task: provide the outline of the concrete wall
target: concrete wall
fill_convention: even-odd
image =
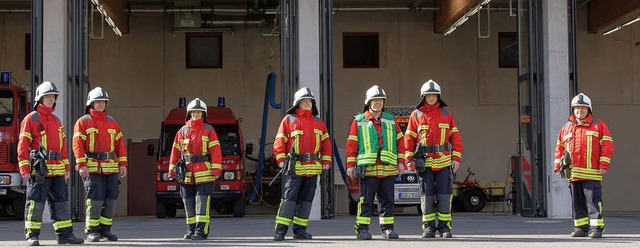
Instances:
[[[491,18],[491,39],[477,39],[477,18],[472,18],[448,37],[433,33],[433,15],[429,12],[398,12],[356,13],[336,12],[335,17],[334,49],[335,75],[335,137],[339,148],[344,148],[351,116],[361,110],[366,89],[375,84],[382,86],[388,94],[388,105],[415,105],[419,99],[419,88],[425,80],[432,79],[442,85],[444,98],[455,117],[465,145],[462,162],[463,170],[471,166],[480,182],[506,181],[509,174],[509,157],[517,152],[517,92],[516,69],[498,69],[498,32],[515,32],[516,20],[505,12],[493,12]],[[109,91],[111,98],[109,112],[120,122],[126,138],[157,138],[164,115],[177,104],[178,97],[183,96],[190,100],[198,96],[210,105],[216,105],[218,95],[226,97],[226,103],[243,119],[242,126],[246,140],[259,140],[265,81],[268,70],[279,72],[279,38],[263,37],[272,27],[237,29],[223,34],[223,69],[185,69],[184,33],[172,32],[172,16],[132,16],[130,20],[130,34],[119,38],[106,29],[104,39],[90,39],[89,71],[92,87],[101,86]],[[592,96],[596,116],[608,122],[617,146],[612,168],[604,183],[604,199],[607,211],[632,211],[640,208],[640,201],[624,194],[631,180],[640,176],[640,169],[631,166],[635,141],[640,133],[633,128],[633,115],[640,107],[640,48],[634,44],[640,39],[640,25],[636,24],[605,37],[586,33],[586,16],[579,25],[580,90]],[[29,82],[28,73],[23,67],[24,33],[29,32],[29,15],[0,15],[0,33],[3,54],[0,59],[2,70],[11,70],[20,81]],[[380,32],[380,69],[342,69],[342,32]],[[280,118],[280,110],[270,110],[267,142],[272,142]],[[339,213],[346,213],[346,195],[340,192],[338,198]],[[121,198],[120,214],[126,213],[124,194]],[[266,147],[269,155],[272,147]]]

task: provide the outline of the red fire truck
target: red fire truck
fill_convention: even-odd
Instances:
[[[212,196],[211,207],[221,214],[232,214],[236,217],[241,217],[245,215],[245,192],[246,172],[244,154],[246,149],[250,154],[253,148],[249,146],[245,149],[241,130],[239,124],[242,119],[237,119],[234,113],[230,108],[224,107],[224,98],[219,98],[217,107],[208,107],[207,122],[214,127],[220,142],[223,157],[222,170],[222,176],[215,182],[214,192]],[[186,114],[185,99],[181,97],[179,107],[172,109],[162,124],[156,171],[156,214],[157,218],[175,217],[177,209],[184,208],[176,180],[168,178],[169,159],[175,135],[184,124]]]
[[[17,143],[18,145],[20,123],[29,112],[28,107],[28,94],[22,87],[10,85],[10,80],[4,80],[5,74],[3,72],[3,82],[0,86],[0,202],[0,206],[4,212],[9,214],[18,218],[23,218],[24,212],[26,182],[22,180],[19,171],[17,157]]]

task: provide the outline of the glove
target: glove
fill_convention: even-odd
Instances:
[[[454,160],[453,162],[452,160],[452,169],[454,173],[456,173],[460,167],[460,163]]]
[[[323,170],[329,170],[331,168],[331,164],[323,164]]]
[[[346,171],[348,177],[353,178],[355,178],[355,167],[348,167],[347,169],[347,173]]]

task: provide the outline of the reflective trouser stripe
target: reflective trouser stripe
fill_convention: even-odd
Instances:
[[[436,217],[436,213],[431,213],[429,214],[423,214],[422,219],[423,222],[435,221]]]
[[[194,217],[190,217],[186,218],[186,224],[190,225],[191,224],[195,224],[196,222],[196,220],[195,215]]]
[[[358,203],[358,208],[356,220],[356,224],[358,225],[362,224],[363,225],[369,225],[370,223],[370,217],[365,217],[360,215],[362,215],[362,205],[364,201],[364,197],[362,196],[361,196]]]
[[[438,219],[442,221],[451,221],[451,214],[443,213],[438,212]]]
[[[302,226],[307,226],[309,221],[308,219],[300,218],[296,216],[294,216],[293,221],[294,224]]]
[[[54,229],[57,230],[64,228],[68,228],[72,226],[72,224],[71,220],[66,220],[62,221],[57,221],[53,223]]]
[[[578,227],[581,226],[588,225],[589,221],[588,217],[583,217],[585,218],[575,219],[574,222],[574,226]]]
[[[590,220],[589,221],[589,225],[592,227],[604,227],[604,220],[602,219],[592,219]]]
[[[380,216],[379,219],[380,224],[383,225],[392,224],[390,225],[394,224],[394,218],[393,216],[387,217]]]
[[[108,218],[103,216],[101,216],[99,220],[100,224],[107,225],[112,225],[112,218]]]
[[[276,224],[288,225],[290,224],[292,220],[288,218],[279,216],[276,216]]]

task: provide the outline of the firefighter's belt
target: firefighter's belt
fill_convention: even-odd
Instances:
[[[49,150],[48,152],[47,150],[47,160],[62,160],[61,153]],[[30,158],[32,159],[36,159],[36,150],[32,150],[30,153]]]
[[[109,160],[116,160],[117,158],[116,154],[113,152],[98,152],[96,153],[86,153],[86,157],[104,161]]]
[[[320,154],[316,154],[304,153],[302,154],[298,154],[294,155],[295,160],[297,161],[304,162],[315,161],[320,160],[321,157]]]
[[[442,145],[426,146],[422,146],[423,151],[425,154],[428,153],[437,153],[447,151],[451,149],[452,147],[450,143],[446,143],[448,144]]]
[[[187,154],[183,155],[183,157],[185,160],[185,162],[192,163],[204,162],[208,162],[209,160],[209,156],[203,155],[198,155]]]

